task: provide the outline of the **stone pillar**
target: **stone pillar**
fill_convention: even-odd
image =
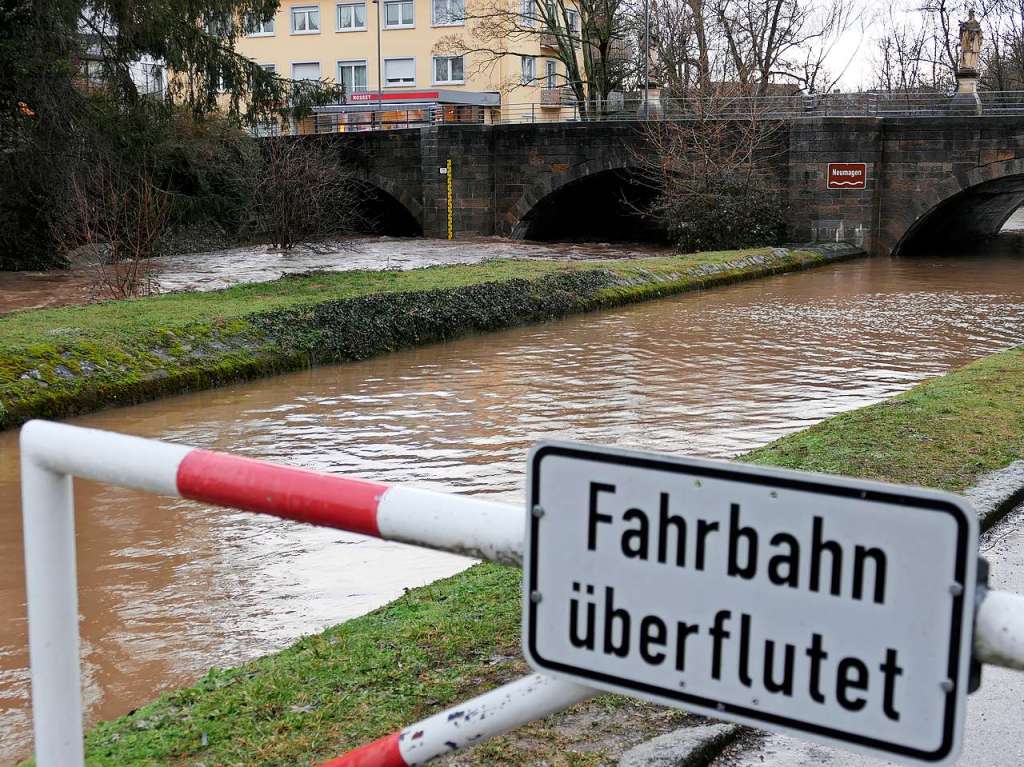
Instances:
[[[871,118],[814,118],[790,123],[788,160],[789,236],[792,242],[802,243],[846,241],[873,254],[881,252],[876,238],[881,200],[883,165],[881,121]],[[827,189],[827,169],[829,163],[856,163],[865,162],[867,174],[865,189]]]
[[[493,135],[491,127],[479,125],[441,125],[421,129],[420,135],[423,199],[423,230],[426,237],[446,238],[448,234],[448,175],[441,169],[446,169],[448,160],[452,160],[452,221],[455,240],[467,236],[494,234],[494,190]]]
[[[436,126],[420,128],[420,152],[422,195],[422,218],[423,236],[431,238],[445,238],[447,234],[447,180],[440,170],[446,166],[446,157],[442,157],[439,133],[442,127]]]

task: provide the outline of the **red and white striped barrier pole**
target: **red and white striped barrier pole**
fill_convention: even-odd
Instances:
[[[169,496],[176,496],[510,564],[520,564],[525,515],[517,507],[487,502],[468,497],[327,475],[158,441],[44,421],[31,421],[20,430],[22,493],[36,763],[40,767],[82,767],[83,761],[78,612],[72,482],[74,476]]]
[[[525,514],[515,507],[460,496],[338,477],[153,440],[42,421],[31,421],[21,431],[22,494],[36,764],[40,767],[84,767],[72,481],[75,476],[170,496],[176,496],[511,564],[521,564]],[[535,674],[483,695],[328,762],[324,767],[404,767],[419,765],[563,709],[596,693],[593,689]],[[990,591],[979,606],[974,633],[975,656],[980,661],[1024,670],[1024,596]]]
[[[532,674],[432,716],[323,764],[319,767],[412,767],[486,740],[569,707],[596,694],[597,690],[537,674]]]

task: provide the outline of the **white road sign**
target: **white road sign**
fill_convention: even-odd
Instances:
[[[805,473],[561,443],[541,443],[531,452],[528,476],[528,529],[524,569],[524,651],[534,669],[594,687],[646,698],[716,717],[906,762],[947,764],[959,753],[969,673],[978,531],[975,513],[963,498],[937,491]]]

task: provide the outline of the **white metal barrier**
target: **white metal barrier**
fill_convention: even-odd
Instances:
[[[31,421],[21,429],[21,463],[35,752],[38,767],[82,767],[84,763],[72,483],[75,476],[163,495],[186,498],[509,564],[520,564],[526,515],[520,508],[460,496],[334,476],[149,439],[43,421]],[[597,693],[588,687],[533,674],[410,726],[326,763],[323,767],[405,767],[423,763],[549,715]],[[988,594],[978,607],[974,637],[975,658],[982,662],[1024,670],[1024,596],[997,592]]]

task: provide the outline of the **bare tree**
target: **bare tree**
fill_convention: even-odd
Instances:
[[[773,83],[792,83],[808,93],[831,91],[847,66],[841,65],[837,72],[829,72],[825,64],[832,58],[838,41],[862,17],[851,0],[663,0],[657,6],[653,39],[661,79],[672,95],[683,95],[695,89],[708,93],[714,88],[755,95],[768,94]]]
[[[920,91],[949,92],[955,87],[960,57],[959,22],[967,18],[972,5],[962,0],[924,0],[919,4],[889,4],[885,18],[885,32],[876,40],[873,61],[875,85],[887,91],[909,93]],[[1012,54],[1006,55],[1013,46],[1013,36],[1007,21],[1012,25],[1012,13],[1006,14],[1015,0],[992,0],[982,7],[986,44],[982,57],[986,69],[997,82],[1006,82]]]
[[[883,22],[887,32],[876,40],[872,58],[874,77],[874,86],[889,93],[908,93],[924,89],[935,89],[936,83],[925,75],[931,69],[925,66],[925,51],[929,37],[927,28],[920,24],[911,24],[899,17],[898,11],[890,4]]]
[[[985,47],[982,53],[982,85],[991,90],[1018,90],[1024,88],[1024,0],[991,0],[981,6],[982,20],[985,27]]]
[[[95,290],[101,297],[119,299],[152,294],[159,291],[159,285],[153,275],[151,257],[156,253],[159,242],[166,231],[170,209],[169,195],[157,187],[149,173],[125,168],[115,163],[100,160],[87,173],[76,176],[70,183],[70,203],[64,215],[54,223],[56,239],[70,251],[81,247],[91,254]]]
[[[824,62],[835,41],[849,25],[852,15],[847,0],[831,0],[814,5],[808,0],[713,0],[715,17],[721,29],[736,78],[740,83],[759,95],[767,92],[769,84],[780,79],[794,81],[806,86],[821,88]]]
[[[358,186],[351,172],[314,136],[311,140],[301,138],[269,140],[266,145],[263,164],[254,167],[252,215],[256,234],[279,247],[290,249],[300,242],[353,231],[359,205]]]
[[[650,151],[638,156],[646,181],[657,190],[656,201],[648,214],[658,219],[681,248],[688,251],[776,244],[784,236],[786,207],[774,165],[784,152],[780,122],[765,118],[763,106],[750,99],[734,100],[720,94],[693,94],[686,98],[688,119],[653,123],[646,128]],[[730,113],[730,119],[721,119],[724,112]]]
[[[798,83],[804,91],[811,94],[833,92],[853,61],[858,54],[853,51],[845,61],[836,59],[838,45],[844,36],[856,28],[862,37],[870,20],[864,9],[850,0],[837,0],[816,6],[809,19],[809,26],[813,33],[805,39],[800,49],[800,53],[792,58],[788,77]]]
[[[714,31],[710,30],[705,15],[705,0],[651,0],[651,62],[654,79],[661,84],[670,97],[679,98],[694,90],[709,91],[713,80],[722,74],[712,69],[712,61],[718,64],[718,57],[713,55],[711,47]]]
[[[445,36],[435,45],[435,52],[445,55],[463,56],[472,61],[472,71],[477,72],[493,68],[506,58],[531,59],[537,57],[537,44],[550,53],[544,54],[561,64],[561,71],[555,73],[556,85],[570,90],[583,116],[598,114],[605,110],[609,95],[622,87],[628,76],[629,59],[624,48],[635,20],[626,13],[627,0],[470,0],[464,11],[465,30]],[[510,91],[520,86],[540,83],[548,74],[523,67],[520,75],[503,84],[503,90]]]

